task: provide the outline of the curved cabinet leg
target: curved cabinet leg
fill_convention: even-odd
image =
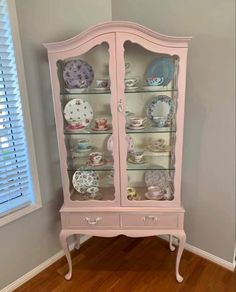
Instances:
[[[183,281],[183,277],[179,274],[179,266],[181,258],[184,248],[186,241],[186,235],[184,231],[180,231],[182,232],[178,234],[179,241],[179,245],[177,254],[176,263],[176,278],[179,283],[181,283]]]
[[[169,247],[171,251],[174,251],[175,250],[175,246],[173,244],[173,235],[169,235]]]
[[[63,249],[65,253],[67,259],[69,270],[67,274],[65,275],[65,279],[68,280],[70,280],[72,275],[72,264],[70,252],[68,246],[67,239],[68,235],[67,232],[66,232],[62,230],[60,233],[60,242]]]
[[[76,243],[74,248],[77,250],[79,250],[80,246],[80,234],[76,234],[75,237],[76,235]]]

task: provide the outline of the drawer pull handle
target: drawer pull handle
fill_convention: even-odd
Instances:
[[[102,218],[100,217],[95,218],[97,219],[91,220],[91,218],[87,217],[84,219],[86,220],[88,224],[93,225],[97,224],[98,222],[102,220]]]
[[[141,219],[146,222],[147,221],[156,221],[154,222],[158,221],[158,218],[155,216],[154,216],[149,215],[145,216]]]

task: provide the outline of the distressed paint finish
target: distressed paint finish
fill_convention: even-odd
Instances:
[[[61,209],[62,229],[60,236],[60,240],[68,261],[69,271],[65,277],[68,281],[72,275],[72,265],[67,242],[68,235],[77,234],[77,248],[79,248],[79,235],[83,234],[97,236],[112,237],[121,234],[133,237],[140,237],[165,234],[170,235],[170,249],[174,250],[172,243],[172,236],[179,237],[179,245],[176,262],[176,280],[181,283],[183,279],[179,273],[179,266],[186,239],[183,227],[184,221],[184,209],[181,205],[181,178],[185,93],[187,58],[187,50],[190,37],[173,37],[162,35],[135,23],[129,22],[114,21],[98,25],[89,29],[75,37],[61,42],[44,44],[48,51],[57,133],[60,157],[60,162],[64,200],[64,204]],[[175,151],[175,176],[174,180],[175,192],[173,201],[128,201],[126,192],[127,182],[126,160],[127,156],[125,134],[125,108],[124,79],[125,75],[124,46],[125,40],[135,43],[152,52],[179,56],[179,68],[177,85],[178,91],[176,121],[177,129]],[[114,181],[115,193],[115,201],[71,201],[69,189],[70,184],[67,172],[67,152],[64,141],[63,116],[61,112],[60,95],[60,88],[57,73],[57,61],[81,55],[103,42],[107,43],[109,47],[109,73],[111,81],[111,105],[114,146],[113,150],[115,177]]]

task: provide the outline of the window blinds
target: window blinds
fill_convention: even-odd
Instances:
[[[31,203],[33,199],[32,192],[32,188],[27,147],[21,105],[21,101],[18,82],[13,45],[12,36],[7,6],[7,0],[0,0],[0,217],[5,215],[15,209]]]

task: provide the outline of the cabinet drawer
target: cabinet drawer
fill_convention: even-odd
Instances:
[[[154,214],[126,214],[122,215],[122,226],[125,228],[136,228],[134,227],[141,228],[153,228],[153,227],[166,229],[177,228],[178,226],[178,215],[176,214],[152,213]]]
[[[120,227],[120,218],[118,214],[113,214],[93,213],[68,213],[66,214],[62,214],[62,223],[64,228],[93,228],[97,229],[98,228]]]

